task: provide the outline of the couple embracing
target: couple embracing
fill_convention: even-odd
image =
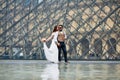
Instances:
[[[51,36],[46,39],[47,38],[42,38],[42,40],[44,48],[44,52],[47,60],[54,63],[58,63],[61,62],[61,50],[63,50],[63,52],[65,63],[68,63],[67,57],[67,53],[66,48],[65,41],[67,38],[66,34],[63,30],[63,25],[58,25],[56,26],[55,26],[51,35]],[[48,40],[52,40],[52,42],[49,48],[47,47],[46,42],[50,41]]]

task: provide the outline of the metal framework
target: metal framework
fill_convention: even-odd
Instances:
[[[66,41],[68,54],[68,59],[73,60],[73,59],[78,60],[84,59],[91,60],[97,59],[100,60],[105,60],[109,59],[114,60],[120,60],[120,0],[0,0],[0,59],[45,59],[42,42],[39,40],[43,37],[48,37],[52,30],[55,25],[60,24],[64,25],[64,30],[66,31],[68,38]]]

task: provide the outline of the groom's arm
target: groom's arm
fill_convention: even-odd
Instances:
[[[64,31],[65,39],[67,39],[67,36],[65,32]]]

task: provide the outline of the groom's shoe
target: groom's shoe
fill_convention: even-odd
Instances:
[[[65,62],[65,64],[69,64],[71,62]]]

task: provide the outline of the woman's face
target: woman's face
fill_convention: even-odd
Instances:
[[[60,29],[58,25],[57,27],[57,31],[61,30]]]

